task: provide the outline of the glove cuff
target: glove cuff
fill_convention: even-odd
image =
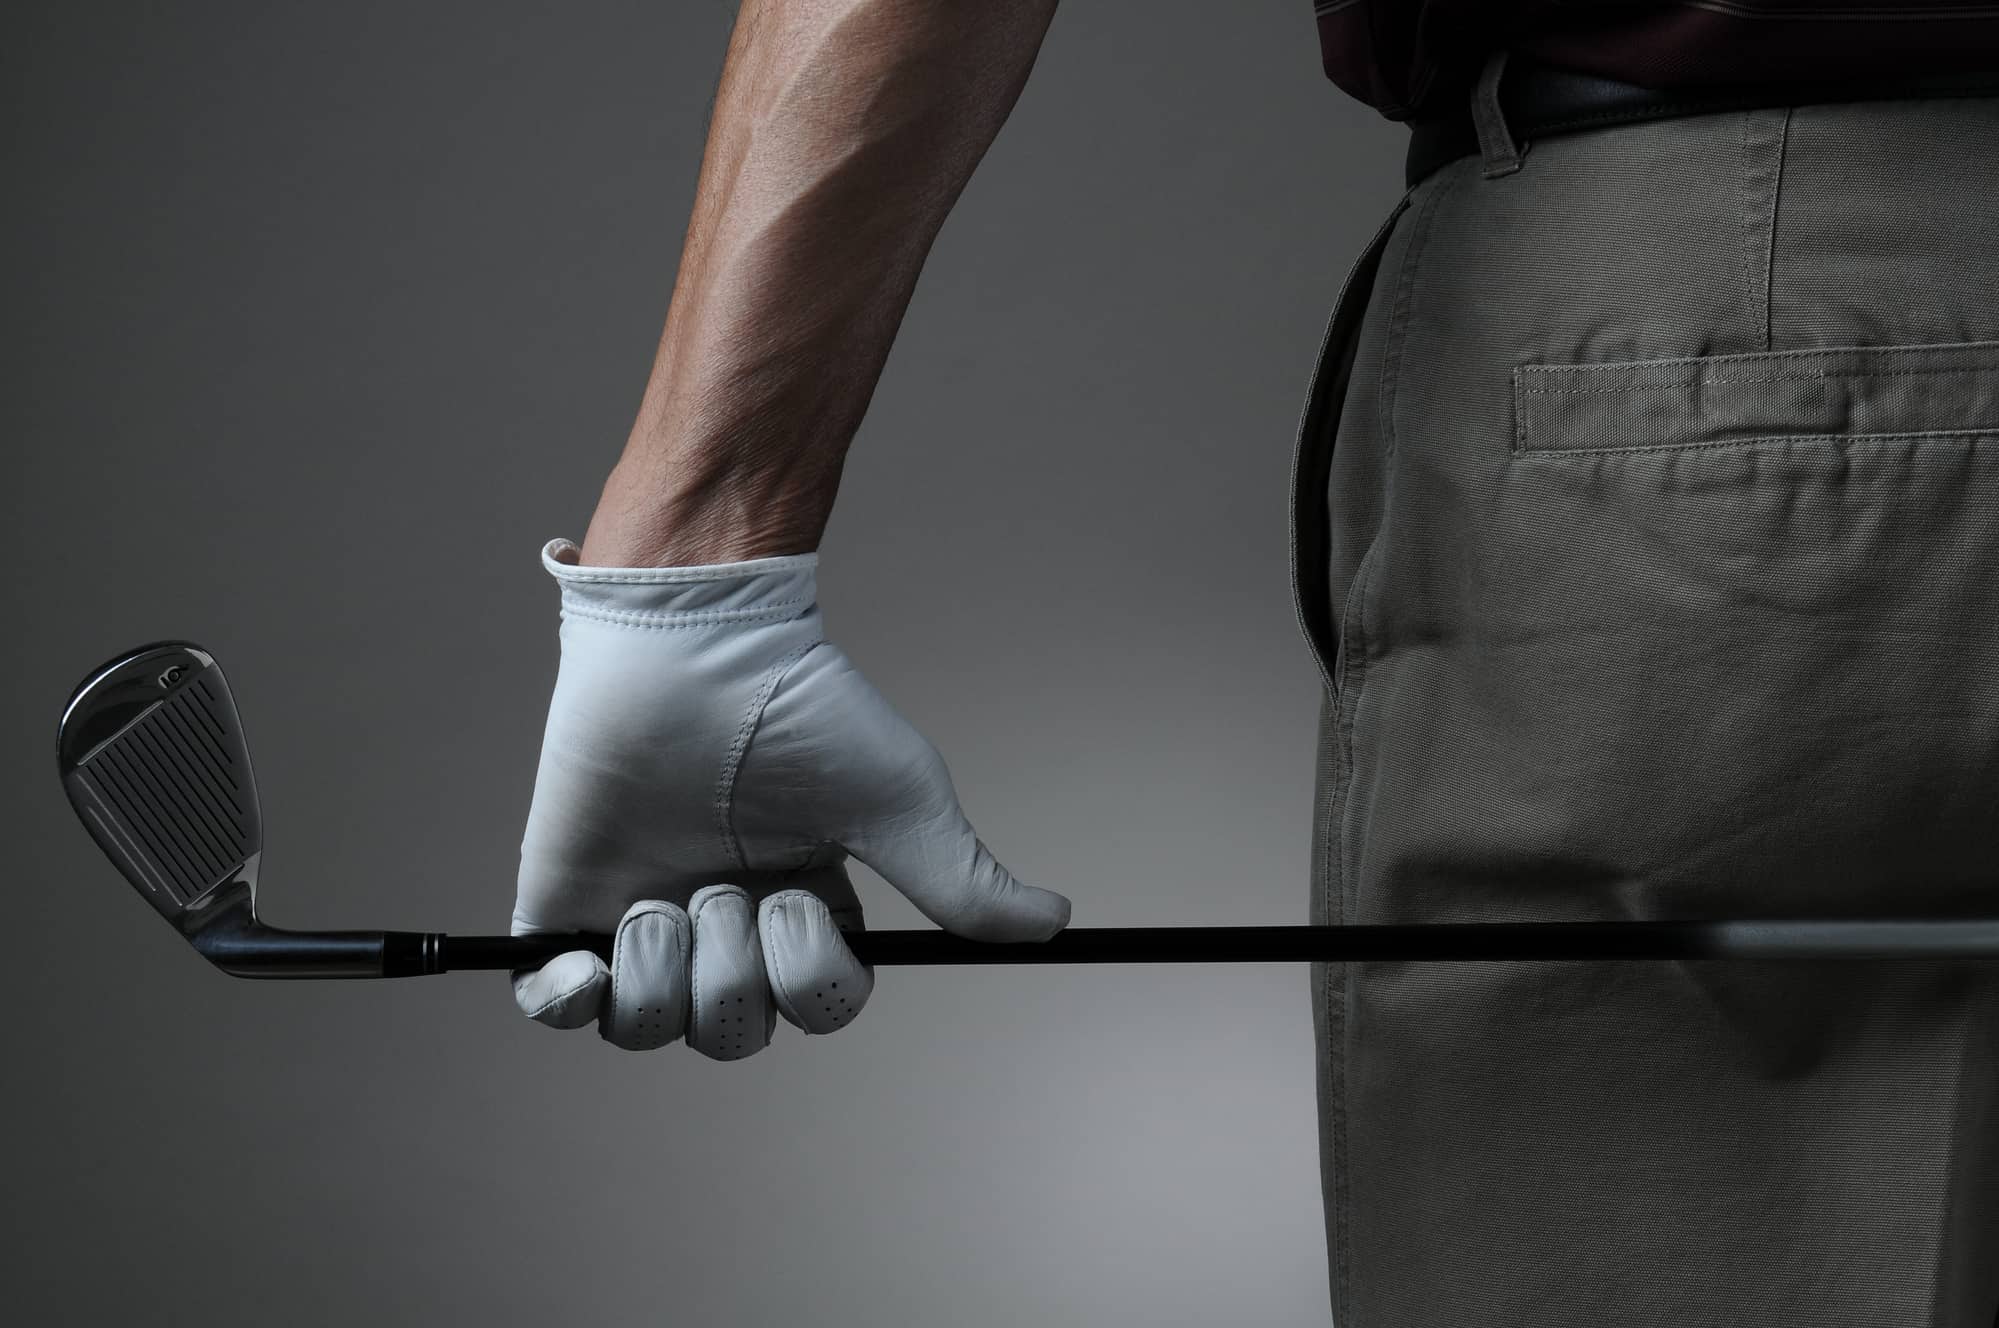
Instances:
[[[621,568],[582,566],[564,559],[576,556],[577,546],[567,539],[549,540],[540,553],[543,567],[560,583],[564,614],[633,623],[685,625],[796,618],[808,612],[816,601],[817,552],[705,565]]]

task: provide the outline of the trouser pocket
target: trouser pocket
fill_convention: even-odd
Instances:
[[[1361,339],[1361,330],[1384,254],[1397,222],[1408,207],[1411,195],[1406,193],[1390,212],[1348,272],[1328,321],[1297,434],[1291,480],[1290,545],[1293,600],[1298,621],[1327,690],[1336,694],[1339,636],[1331,574],[1331,532],[1328,490],[1337,435]]]

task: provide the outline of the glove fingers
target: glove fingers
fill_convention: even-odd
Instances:
[[[983,941],[1037,941],[1047,939],[1069,923],[1071,902],[1061,894],[1021,883],[994,858],[955,803],[921,827],[852,847],[852,852],[913,902],[927,917],[952,934]]]
[[[844,864],[845,850],[841,849],[841,860],[830,864],[788,871],[780,882],[768,891],[753,891],[753,895],[760,900],[764,894],[789,890],[809,892],[825,904],[838,925],[844,929],[857,929],[863,925],[863,908]]]
[[[853,955],[825,902],[808,892],[792,890],[771,895],[762,902],[758,914],[758,928],[771,997],[787,1021],[809,1034],[824,1034],[845,1026],[860,1012],[873,988],[873,973]]]
[[[652,1050],[680,1039],[687,1026],[692,929],[685,911],[665,901],[645,900],[632,905],[617,926],[610,969],[610,998],[599,1021],[599,1033],[607,1040],[626,1050]]]
[[[692,897],[686,910],[693,926],[688,1044],[702,1054],[718,1060],[736,1060],[752,1055],[768,1044],[776,1018],[767,981],[754,908],[749,893],[735,884],[705,887]]]
[[[610,977],[609,968],[594,954],[587,951],[570,951],[550,959],[538,969],[516,971],[512,976],[513,992],[519,1008],[533,1020],[555,1028],[570,1029],[581,1027],[597,1019]]]

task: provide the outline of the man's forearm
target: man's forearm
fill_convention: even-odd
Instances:
[[[831,508],[844,455],[866,409],[928,250],[949,209],[1017,100],[1057,0],[745,0],[731,38],[665,332],[633,432],[607,484],[582,548],[583,562],[600,565],[662,565],[725,561],[816,549]]]

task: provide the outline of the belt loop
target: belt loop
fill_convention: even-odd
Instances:
[[[1491,54],[1482,68],[1472,95],[1471,111],[1482,157],[1484,178],[1494,179],[1520,171],[1522,164],[1522,150],[1516,143],[1507,125],[1499,99],[1499,85],[1507,59],[1507,51],[1502,49]]]

